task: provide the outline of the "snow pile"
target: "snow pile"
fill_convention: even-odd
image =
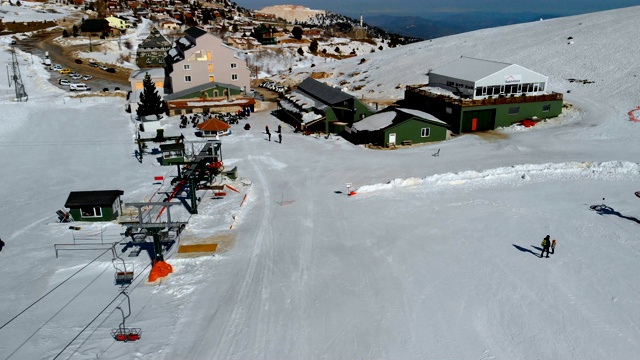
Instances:
[[[395,179],[385,184],[364,185],[357,189],[357,193],[369,193],[392,190],[400,188],[421,186],[427,190],[438,191],[448,187],[465,187],[467,190],[480,187],[493,187],[509,185],[526,185],[532,182],[543,182],[551,180],[571,181],[579,179],[588,179],[602,181],[614,181],[624,178],[628,179],[637,178],[640,174],[640,166],[636,163],[612,161],[603,163],[581,162],[575,162],[555,164],[536,164],[516,165],[509,167],[485,170],[480,172],[476,171],[466,171],[459,173],[453,173],[439,174],[420,179],[413,178],[405,179]]]

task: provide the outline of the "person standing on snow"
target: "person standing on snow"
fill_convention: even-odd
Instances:
[[[6,244],[0,239],[0,250],[1,252],[4,246]]]
[[[549,258],[549,249],[551,245],[550,238],[550,237],[548,234],[543,240],[541,244],[542,248],[543,247],[540,257],[541,259],[543,256],[545,251],[547,252],[547,256],[545,257]]]
[[[551,254],[554,254],[557,241],[555,240],[557,239],[553,239],[551,245]]]

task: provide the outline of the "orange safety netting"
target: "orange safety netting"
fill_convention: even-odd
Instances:
[[[150,272],[149,277],[149,282],[154,282],[159,278],[165,277],[174,271],[171,265],[163,261],[158,261],[156,262],[155,262]]]

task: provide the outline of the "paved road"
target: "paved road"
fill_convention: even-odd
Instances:
[[[89,66],[87,61],[83,61],[83,64],[76,64],[74,59],[70,54],[77,50],[82,49],[82,45],[66,47],[60,46],[53,42],[54,37],[59,36],[59,32],[41,31],[28,38],[19,41],[17,45],[20,49],[38,56],[44,58],[45,52],[48,52],[52,63],[56,63],[69,68],[83,75],[92,75],[93,79],[85,82],[89,86],[96,90],[107,88],[113,90],[115,86],[123,90],[129,90],[130,86],[128,80],[129,70],[106,64],[107,66],[116,68],[117,72],[113,74],[102,70],[98,68]],[[66,75],[61,75],[52,73],[51,82],[57,85],[58,79],[65,78],[70,78]]]

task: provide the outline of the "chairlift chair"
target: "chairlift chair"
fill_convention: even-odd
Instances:
[[[129,285],[132,283],[134,276],[134,265],[131,263],[127,263],[121,258],[117,257],[112,260],[113,265],[116,271],[114,277],[114,281],[115,285],[124,286]],[[121,264],[118,262],[121,261]]]
[[[129,296],[124,292],[121,293],[127,297],[128,307],[128,315],[125,317],[124,312],[121,307],[116,307],[121,311],[122,317],[122,322],[117,329],[111,329],[111,336],[117,341],[127,342],[128,341],[136,341],[140,339],[142,334],[141,328],[127,328],[125,324],[126,319],[130,316],[131,312]]]

